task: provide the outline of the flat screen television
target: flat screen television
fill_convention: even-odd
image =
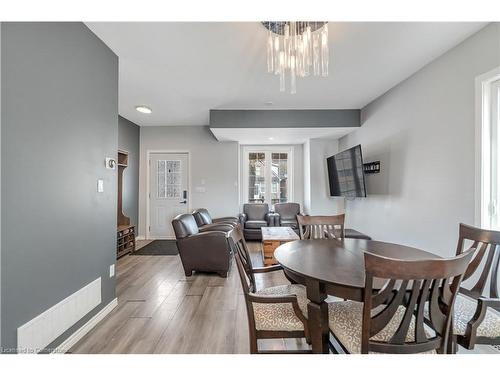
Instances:
[[[358,145],[349,149],[327,158],[327,164],[329,180],[330,192],[330,196],[359,197],[366,197],[366,192],[361,145]]]

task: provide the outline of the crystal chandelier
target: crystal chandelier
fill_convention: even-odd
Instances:
[[[296,83],[297,77],[306,77],[312,74],[315,76],[328,76],[329,53],[328,42],[328,22],[283,21],[273,22],[273,21],[261,22],[268,29],[267,52],[267,68],[268,72],[279,76],[280,86],[280,91],[285,92],[285,76],[289,72],[290,90],[291,94],[296,94]]]

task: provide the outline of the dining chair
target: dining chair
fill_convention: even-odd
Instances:
[[[457,254],[463,253],[466,246],[475,250],[475,255],[468,267],[455,304],[454,319],[454,341],[467,349],[473,349],[476,344],[500,345],[500,302],[498,286],[499,280],[500,250],[500,231],[486,230],[460,223],[459,232],[459,238],[457,248]],[[489,291],[485,290],[489,279]]]
[[[250,336],[250,354],[311,353],[310,349],[298,350],[259,350],[258,340],[265,339],[288,338],[303,338],[309,343],[310,339],[307,323],[307,307],[308,301],[304,287],[296,284],[270,287],[257,290],[254,274],[282,270],[279,266],[256,268],[252,267],[250,256],[241,230],[238,226],[231,232],[230,239],[235,249],[234,253],[246,304]]]
[[[299,225],[300,239],[344,239],[345,235],[344,228],[345,214],[339,214],[341,215],[325,216],[317,216],[297,215],[297,220]]]
[[[464,273],[473,254],[473,250],[469,250],[453,258],[408,261],[388,258],[369,253],[364,253],[365,269],[365,284],[363,302],[348,301],[342,302],[333,302],[329,304],[329,328],[334,338],[333,346],[338,352],[355,353],[386,353],[399,354],[422,353],[447,353],[453,306]],[[427,308],[429,320],[425,318]]]

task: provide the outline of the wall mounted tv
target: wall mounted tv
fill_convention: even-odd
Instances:
[[[331,197],[332,196],[357,197],[366,197],[366,193],[361,145],[358,145],[349,149],[327,158],[327,164]]]

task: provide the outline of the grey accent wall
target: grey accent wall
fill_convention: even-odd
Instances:
[[[327,110],[210,110],[210,127],[215,128],[276,128],[305,127],[360,127],[360,109],[329,109]]]
[[[122,194],[123,211],[126,216],[130,217],[132,224],[138,226],[138,211],[139,189],[139,165],[140,143],[140,127],[134,123],[120,116],[118,117],[118,149],[124,151],[128,151],[128,166],[124,169],[123,176],[123,187]]]
[[[190,151],[190,183],[192,188],[190,192],[190,205],[192,209],[203,207],[209,209],[213,216],[234,216],[239,212],[238,205],[238,142],[218,142],[212,134],[207,126],[169,126],[167,127],[142,127],[140,134],[141,141],[140,150],[139,223],[139,236],[145,236],[146,232],[147,179],[147,152],[152,150],[157,151],[170,151],[174,152],[185,151]],[[206,193],[197,193],[194,187],[203,185],[201,180],[205,180]]]
[[[16,348],[17,328],[97,278],[102,277],[102,304],[64,334],[54,344],[64,339],[115,297],[115,280],[109,277],[109,265],[115,263],[117,172],[105,168],[104,157],[116,155],[118,134],[118,58],[83,23],[3,23],[1,36],[2,116],[1,178],[2,230],[1,298],[2,302],[2,348]],[[104,179],[105,193],[97,193],[97,178]]]
[[[495,23],[487,26],[416,73],[367,106],[362,111],[362,128],[340,139],[340,150],[358,144],[362,145],[365,162],[381,160],[381,174],[367,175],[366,182],[369,197],[346,201],[347,225],[370,235],[377,240],[396,242],[419,247],[446,256],[454,255],[460,222],[474,224],[475,140],[475,77],[500,66],[500,23]]]

